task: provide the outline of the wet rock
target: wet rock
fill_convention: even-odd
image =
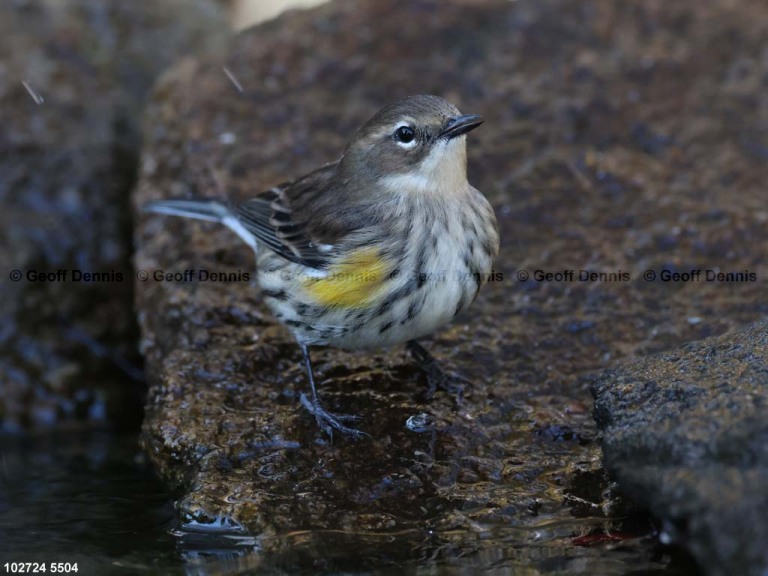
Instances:
[[[382,565],[424,561],[447,566],[534,566],[541,569],[612,574],[663,567],[665,560],[640,533],[612,518],[616,503],[603,477],[587,376],[620,361],[727,331],[768,313],[764,298],[768,229],[763,186],[768,168],[739,145],[741,135],[755,132],[754,105],[764,103],[758,59],[765,37],[758,4],[752,2],[637,4],[625,10],[606,2],[447,2],[383,0],[332,4],[310,11],[290,14],[239,35],[225,60],[187,61],[162,78],[146,116],[142,170],[134,204],[171,196],[228,194],[237,197],[265,189],[338,157],[358,126],[394,97],[430,91],[448,97],[466,113],[481,112],[488,122],[469,137],[469,179],[493,201],[503,234],[496,281],[488,283],[470,311],[426,344],[443,363],[472,380],[461,406],[440,392],[430,403],[424,400],[425,379],[400,348],[359,354],[319,349],[314,354],[320,390],[330,410],[358,414],[371,439],[326,442],[296,396],[307,387],[299,349],[263,306],[257,289],[243,274],[252,272],[253,255],[231,233],[212,224],[158,216],[144,217],[137,230],[136,267],[148,274],[137,286],[137,303],[151,387],[143,443],[160,473],[179,490],[178,511],[188,527],[250,531],[260,536],[254,563],[320,562],[326,571]],[[664,268],[758,272],[754,282],[663,281]],[[200,280],[199,270],[230,273],[240,280],[226,283]],[[745,58],[748,77],[724,81],[724,72]],[[156,271],[179,274],[179,281],[155,278]],[[397,547],[380,540],[398,533]],[[604,544],[619,534],[623,545]]]
[[[663,520],[663,538],[684,543],[710,575],[761,575],[768,569],[768,532],[765,521],[768,516],[768,405],[768,321],[762,321],[747,328],[718,337],[688,344],[675,351],[649,357],[605,373],[596,380],[593,390],[596,399],[595,416],[603,434],[606,467],[616,477],[627,494]]]
[[[3,297],[0,303],[0,429],[9,430],[76,420],[135,420],[140,416],[138,395],[141,366],[136,347],[138,336],[132,307],[131,228],[129,192],[135,182],[138,158],[140,110],[155,77],[177,57],[222,46],[228,30],[216,7],[203,0],[177,0],[155,3],[90,0],[32,1],[4,1],[0,6],[0,108],[3,112],[0,139],[0,251]]]

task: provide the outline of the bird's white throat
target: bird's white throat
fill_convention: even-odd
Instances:
[[[395,194],[403,193],[410,194],[418,193],[448,195],[455,192],[463,191],[467,188],[466,157],[466,139],[464,135],[453,139],[436,143],[430,152],[417,167],[409,172],[387,176],[382,184]]]

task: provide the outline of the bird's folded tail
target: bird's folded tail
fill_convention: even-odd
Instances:
[[[223,222],[225,218],[233,216],[230,210],[222,203],[216,200],[204,199],[171,199],[149,202],[142,206],[142,211],[170,215],[179,216],[210,221]]]
[[[170,199],[148,202],[141,207],[143,211],[222,223],[233,231],[252,248],[256,250],[256,237],[244,227],[238,218],[229,207],[220,201],[208,199]]]

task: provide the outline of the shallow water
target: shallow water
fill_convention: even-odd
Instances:
[[[180,564],[175,549],[174,537],[170,533],[175,517],[170,496],[145,463],[134,434],[114,435],[106,432],[92,431],[28,437],[0,436],[0,572],[6,562],[66,562],[78,564],[78,574],[166,573]]]
[[[260,538],[226,532],[199,532],[177,525],[171,496],[148,468],[135,435],[92,431],[28,437],[0,435],[0,572],[6,562],[77,562],[80,574],[315,574],[362,573],[455,574],[482,573],[513,574],[686,575],[695,573],[690,566],[658,549],[647,533],[603,543],[599,537],[582,536],[586,519],[575,519],[572,523],[541,518],[536,528],[474,526],[473,544],[468,547],[466,534],[456,534],[456,547],[450,546],[450,535],[413,532],[368,535],[333,532],[303,532]],[[280,538],[280,546],[265,546],[265,538]],[[280,553],[260,554],[262,548],[279,549]],[[606,521],[594,519],[595,528]]]

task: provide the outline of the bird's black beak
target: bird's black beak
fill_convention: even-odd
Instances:
[[[449,120],[439,136],[440,138],[451,139],[465,134],[482,124],[484,120],[480,115],[462,115]]]

